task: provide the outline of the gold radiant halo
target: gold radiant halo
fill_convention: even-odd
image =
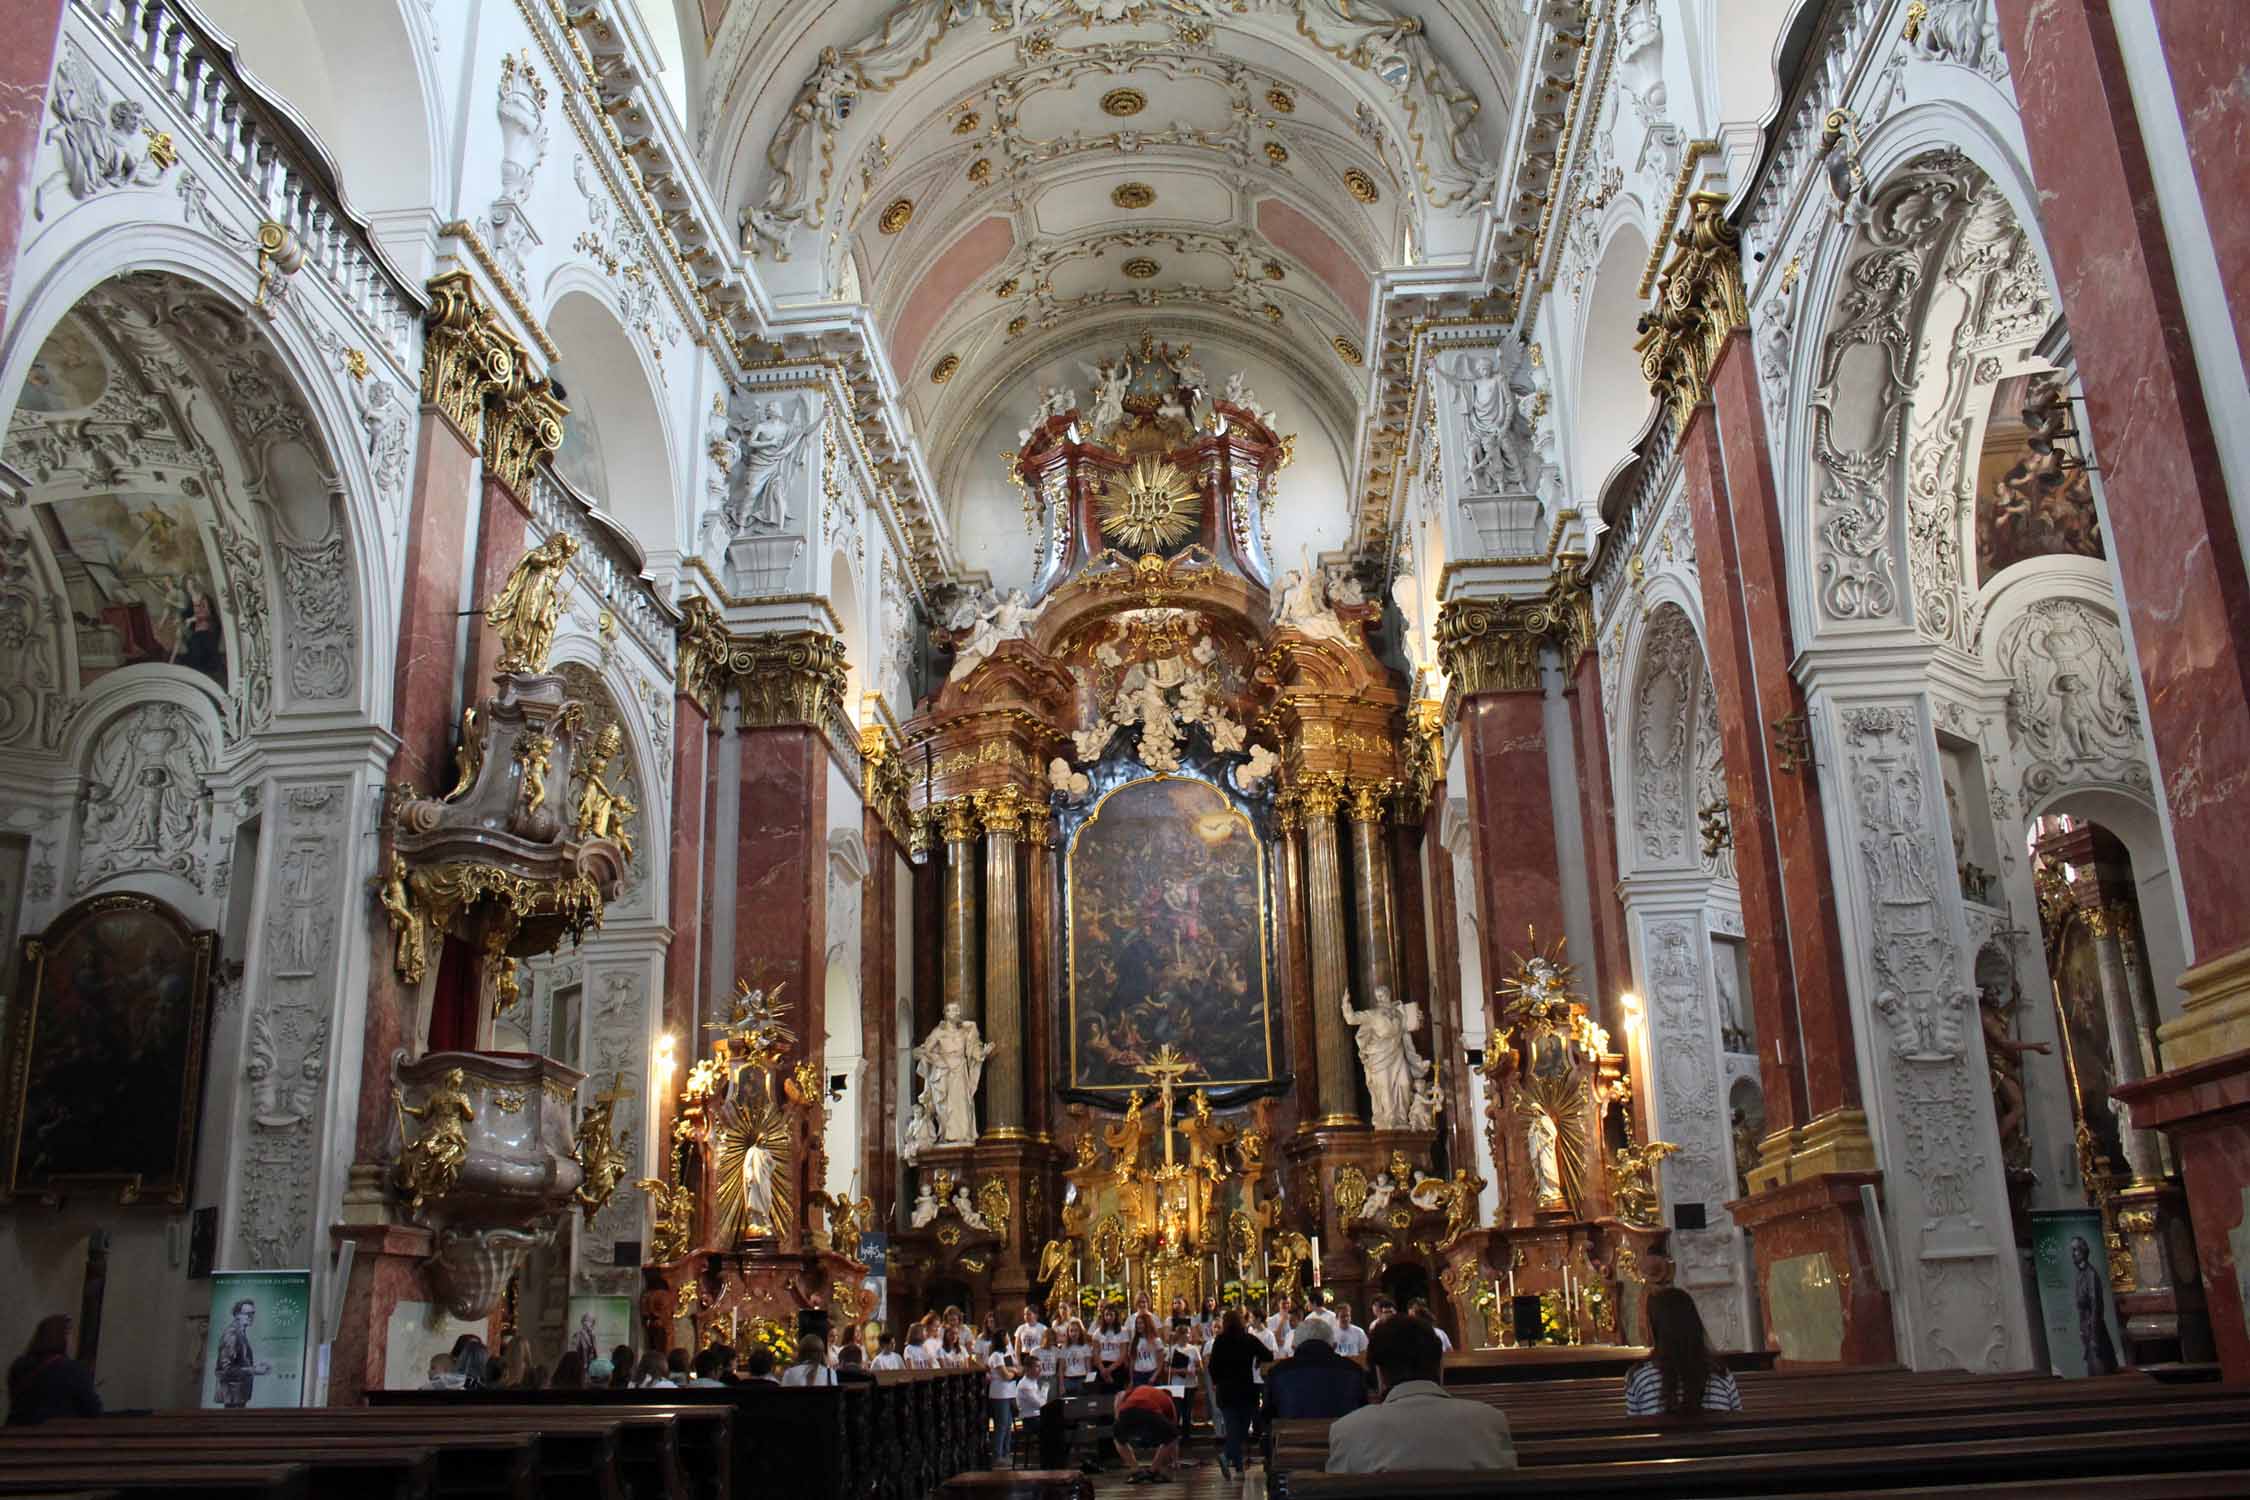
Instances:
[[[1369,174],[1358,168],[1350,168],[1343,173],[1343,180],[1348,189],[1356,199],[1364,204],[1372,204],[1378,201],[1381,195],[1378,185]]]
[[[933,384],[942,385],[951,379],[958,371],[961,361],[958,355],[950,353],[940,359],[933,368],[929,378]]]
[[[1347,364],[1357,366],[1363,363],[1363,354],[1358,344],[1349,338],[1338,334],[1332,340],[1332,345],[1337,353]]]
[[[1105,93],[1100,100],[1100,108],[1110,116],[1124,118],[1136,115],[1146,108],[1146,96],[1134,88],[1117,88]]]
[[[1104,493],[1098,509],[1104,536],[1136,551],[1146,553],[1175,546],[1192,536],[1200,516],[1200,493],[1190,478],[1170,461],[1146,455],[1135,462],[1121,482],[1114,482]]]
[[[1150,279],[1160,273],[1161,265],[1153,259],[1145,256],[1132,258],[1123,263],[1121,270],[1126,277],[1138,280]]]
[[[913,215],[914,205],[910,199],[900,198],[890,203],[882,213],[878,221],[878,228],[883,235],[894,235],[906,228]]]
[[[1293,97],[1287,92],[1279,88],[1273,88],[1268,91],[1265,97],[1267,103],[1275,112],[1284,114],[1293,113],[1295,107]]]
[[[1134,210],[1149,207],[1155,200],[1155,190],[1148,184],[1136,181],[1129,181],[1119,185],[1112,191],[1111,198],[1114,205],[1120,208]]]

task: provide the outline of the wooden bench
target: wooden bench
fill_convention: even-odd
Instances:
[[[64,1493],[80,1500],[120,1500],[162,1490],[169,1500],[315,1500],[306,1465],[242,1463],[227,1465],[152,1464],[121,1469],[117,1464],[79,1464],[31,1465],[0,1471],[0,1496],[53,1496]]]
[[[152,1438],[105,1434],[72,1435],[31,1428],[9,1433],[0,1444],[0,1476],[63,1465],[83,1465],[100,1483],[111,1483],[111,1476],[132,1465],[231,1467],[247,1462],[304,1466],[311,1471],[313,1490],[326,1500],[431,1500],[436,1455],[429,1446],[372,1442],[367,1434],[323,1439],[288,1439],[247,1443],[233,1437],[168,1435]]]

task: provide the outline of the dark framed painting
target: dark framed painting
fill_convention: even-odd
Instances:
[[[0,1134],[6,1154],[4,1194],[56,1199],[75,1189],[115,1190],[121,1201],[185,1205],[189,1191],[207,1036],[216,933],[194,930],[174,909],[148,896],[120,893],[93,897],[64,912],[44,933],[22,940],[18,1000],[9,1017],[5,1054],[7,1085]]]
[[[1270,998],[1268,889],[1265,848],[1250,818],[1214,786],[1193,778],[1158,776],[1125,783],[1106,794],[1071,838],[1066,865],[1070,1088],[1125,1091],[1150,1084],[1141,1068],[1167,1045],[1187,1061],[1186,1088],[1265,1085],[1274,1075]]]

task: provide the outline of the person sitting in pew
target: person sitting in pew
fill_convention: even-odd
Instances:
[[[642,1389],[658,1388],[675,1388],[676,1383],[671,1377],[669,1363],[665,1352],[657,1349],[645,1350],[634,1370],[632,1387]]]
[[[630,1345],[620,1344],[613,1347],[609,1359],[610,1373],[607,1383],[609,1389],[630,1389],[637,1360]]]
[[[454,1359],[450,1354],[441,1352],[431,1355],[428,1364],[429,1390],[440,1391],[459,1391],[465,1388],[465,1380],[457,1370]]]
[[[1626,1415],[1638,1417],[1665,1415],[1692,1417],[1713,1411],[1741,1412],[1741,1398],[1734,1379],[1711,1348],[1696,1304],[1690,1294],[1675,1285],[1652,1290],[1646,1303],[1651,1332],[1652,1358],[1629,1371],[1625,1387]]]
[[[685,1387],[691,1377],[691,1361],[689,1352],[686,1348],[676,1346],[669,1349],[665,1355],[668,1371],[668,1377],[675,1387]]]
[[[835,1364],[831,1373],[835,1384],[863,1383],[873,1383],[874,1375],[865,1367],[863,1346],[855,1342],[843,1346],[837,1351]]]
[[[722,1388],[728,1383],[724,1377],[731,1371],[735,1352],[724,1344],[713,1344],[696,1356],[693,1363],[693,1377],[688,1383],[691,1388]]]
[[[1337,1352],[1338,1329],[1334,1319],[1324,1312],[1315,1312],[1297,1325],[1292,1355],[1270,1366],[1266,1372],[1264,1405],[1269,1423],[1276,1419],[1339,1418],[1359,1409],[1366,1404],[1363,1369]]]
[[[1326,1469],[1333,1473],[1371,1473],[1402,1469],[1482,1470],[1516,1467],[1517,1460],[1506,1415],[1492,1406],[1451,1396],[1440,1384],[1444,1352],[1433,1328],[1413,1316],[1390,1316],[1369,1330],[1368,1358],[1375,1369],[1383,1400],[1338,1419],[1330,1429]]]
[[[774,1374],[775,1360],[771,1351],[762,1346],[753,1348],[743,1360],[744,1378],[731,1383],[746,1385],[780,1385],[788,1383]]]
[[[574,1348],[569,1350],[558,1360],[549,1384],[551,1388],[559,1390],[584,1390],[588,1384],[587,1366],[581,1350]]]
[[[826,1341],[816,1336],[806,1335],[799,1340],[796,1360],[784,1372],[780,1383],[787,1387],[821,1387],[837,1384],[835,1373],[828,1365]]]

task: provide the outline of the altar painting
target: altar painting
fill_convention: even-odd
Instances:
[[[1263,847],[1251,822],[1210,784],[1182,778],[1160,777],[1129,783],[1106,795],[1072,841],[1067,865],[1072,1087],[1123,1090],[1147,1084],[1140,1068],[1168,1044],[1190,1064],[1185,1084],[1242,1085],[1268,1082],[1273,1075]]]

